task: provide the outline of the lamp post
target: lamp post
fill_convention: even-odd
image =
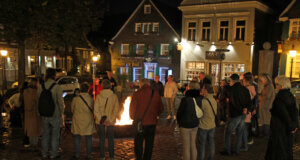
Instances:
[[[97,62],[99,57],[98,56],[94,56],[92,57],[93,63],[92,62],[93,72],[93,98],[95,102],[95,95],[96,97],[95,93],[96,95],[95,86],[96,72],[96,62]]]
[[[296,57],[297,52],[298,51],[294,50],[294,45],[293,48],[292,46],[293,50],[291,50],[290,49],[289,54],[291,58],[291,62],[290,75],[290,81],[292,81],[292,77],[293,65],[293,58]]]
[[[0,50],[1,55],[3,58],[3,69],[2,67],[3,73],[2,71],[3,77],[2,89],[2,93],[4,96],[4,91],[5,91],[7,86],[6,81],[6,76],[5,67],[6,63],[5,65],[6,61],[5,60],[7,56],[8,52],[7,50]]]

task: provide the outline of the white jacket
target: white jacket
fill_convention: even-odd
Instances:
[[[172,81],[173,82],[167,82],[164,89],[164,97],[167,98],[175,98],[177,94],[178,89],[176,83]]]

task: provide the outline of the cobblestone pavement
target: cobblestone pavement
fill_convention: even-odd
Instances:
[[[175,121],[164,119],[167,115],[166,111],[162,114],[157,126],[156,133],[155,142],[154,146],[152,160],[180,160],[182,156],[182,144],[180,136],[179,130]],[[0,137],[5,145],[0,150],[0,160],[39,160],[41,159],[39,151],[32,151],[29,149],[24,149],[22,145],[22,129],[10,128],[9,127],[8,131],[1,133]],[[216,146],[216,153],[215,160],[263,160],[267,145],[267,139],[263,138],[254,138],[254,144],[249,147],[249,152],[242,152],[240,155],[236,156],[225,157],[220,155],[219,152],[223,150],[224,142],[223,137],[224,130],[224,126],[222,126],[216,130],[215,140]],[[115,159],[120,160],[128,160],[135,159],[133,148],[133,138],[129,137],[125,138],[115,138]],[[73,152],[73,141],[71,133],[67,130],[62,132],[61,146],[62,150],[60,159],[71,159]],[[93,137],[93,155],[94,159],[99,159],[100,154],[99,151],[99,137],[96,133]],[[300,160],[300,135],[299,131],[295,138],[294,156],[294,160]],[[81,146],[82,149],[81,154],[81,158],[84,159],[85,153],[85,143],[83,138]],[[180,99],[176,99],[176,106],[178,106]],[[106,153],[106,157],[108,157],[108,153]]]

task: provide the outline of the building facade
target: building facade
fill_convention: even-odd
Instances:
[[[113,73],[128,75],[129,81],[135,81],[142,78],[153,79],[156,75],[160,75],[161,81],[165,82],[167,75],[174,75],[175,80],[179,79],[180,61],[180,52],[176,49],[177,41],[180,37],[156,6],[151,0],[143,0],[138,6],[115,36],[110,40],[111,64]]]
[[[282,23],[283,27],[281,28],[283,29],[282,34],[282,40],[279,49],[280,54],[281,52],[280,59],[280,67],[279,74],[282,75],[296,79],[300,78],[300,1],[294,0],[293,0],[282,13],[279,18],[279,19]],[[291,56],[290,51],[294,51],[297,53]],[[293,64],[292,62],[293,59]]]
[[[181,44],[183,48],[181,55],[181,69],[180,78],[183,80],[191,80],[194,78],[198,78],[200,72],[205,72],[206,74],[211,76],[213,84],[216,86],[221,79],[229,77],[233,73],[242,74],[246,72],[253,72],[257,75],[258,65],[258,53],[261,48],[263,43],[267,40],[267,36],[263,37],[267,32],[266,22],[272,11],[268,6],[259,1],[219,0],[213,0],[209,1],[205,0],[184,0],[178,8],[183,12],[182,23],[182,33]]]

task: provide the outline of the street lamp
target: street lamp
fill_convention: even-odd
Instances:
[[[8,53],[8,51],[6,50],[0,50],[1,55],[3,58],[3,68],[2,69],[3,73],[2,71],[3,77],[2,89],[2,93],[4,96],[4,91],[5,91],[7,86],[6,81],[6,76],[5,67],[6,63],[5,58],[7,57]]]
[[[292,77],[293,65],[293,58],[296,57],[297,52],[298,51],[294,50],[294,44],[292,47],[292,50],[289,51],[289,54],[291,58],[291,63],[290,76],[290,81],[292,81]]]
[[[95,86],[96,72],[96,62],[98,61],[99,57],[100,56],[96,56],[96,55],[92,57],[92,61],[93,61],[92,65],[93,69],[93,96],[95,102],[95,94],[96,96]]]

